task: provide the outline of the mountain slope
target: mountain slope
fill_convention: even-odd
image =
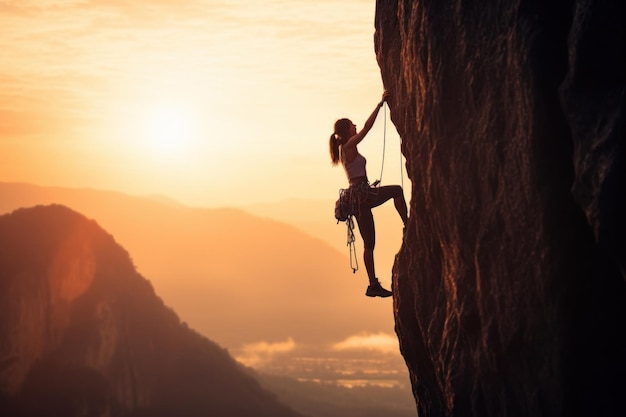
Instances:
[[[323,240],[336,249],[342,254],[346,254],[348,250],[346,246],[346,229],[343,223],[338,224],[334,218],[334,200],[314,200],[288,199],[279,202],[248,205],[244,206],[244,210],[257,216],[272,219],[296,226],[310,235]],[[373,210],[376,226],[376,271],[383,279],[388,278],[393,265],[394,258],[399,249],[402,238],[403,224],[391,200]],[[357,245],[361,245],[361,241],[359,236]],[[408,200],[408,190],[404,190]]]
[[[281,405],[252,378],[243,372],[227,352],[182,324],[174,312],[157,297],[149,282],[136,272],[127,252],[94,222],[63,206],[55,205],[23,209],[0,217],[0,407],[1,415],[128,416],[216,415],[225,416],[298,416],[294,412]]]
[[[364,269],[353,275],[349,267],[348,252],[340,253],[328,245],[296,228],[277,221],[256,217],[235,209],[200,209],[107,191],[38,187],[30,185],[0,183],[0,212],[37,204],[61,203],[68,206],[96,220],[130,251],[139,271],[150,279],[160,296],[191,326],[229,349],[263,340],[270,342],[283,341],[292,336],[298,343],[332,343],[358,332],[391,332],[394,324],[390,301],[364,297],[366,279]],[[389,283],[389,275],[381,271],[381,281]]]

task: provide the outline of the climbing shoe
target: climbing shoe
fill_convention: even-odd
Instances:
[[[378,280],[374,281],[376,282],[371,282],[366,291],[366,296],[371,297],[388,297],[392,296],[392,292],[383,288]]]

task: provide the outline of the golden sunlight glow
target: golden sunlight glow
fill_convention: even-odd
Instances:
[[[374,384],[365,371],[382,354],[399,352],[389,302],[371,302],[359,294],[368,277],[363,267],[357,280],[342,279],[350,273],[344,230],[333,221],[329,210],[347,181],[344,169],[331,166],[327,143],[336,119],[348,116],[361,127],[380,98],[383,88],[372,36],[376,8],[373,0],[345,0],[341,2],[306,0],[288,2],[275,0],[171,1],[0,0],[0,48],[6,58],[0,61],[0,186],[7,186],[9,198],[1,197],[0,206],[8,211],[36,204],[62,203],[96,221],[127,249],[139,272],[152,283],[156,292],[189,326],[228,349],[230,354],[246,366],[275,365],[289,370],[293,363],[307,372],[314,354],[332,365],[354,356],[338,369],[357,369],[357,375],[346,375],[346,387],[360,377]],[[386,138],[385,185],[399,184],[403,166],[399,137],[389,115],[379,118],[359,149],[368,159],[372,179],[378,178]],[[391,202],[377,210],[377,268],[390,272],[402,237],[402,224]],[[56,278],[81,268],[92,274],[92,265],[74,265],[63,260],[50,271]],[[321,284],[320,275],[332,281],[333,293],[324,304],[311,295]],[[262,295],[276,287],[291,294],[273,301]],[[336,305],[344,314],[330,329],[314,326],[334,320]],[[62,288],[68,299],[84,291],[84,287]]]
[[[176,103],[159,103],[147,109],[144,117],[143,124],[144,143],[148,150],[164,155],[169,155],[189,152],[197,138],[198,133],[197,122],[193,116],[193,112],[184,105]]]
[[[325,142],[336,118],[347,116],[362,124],[380,97],[382,86],[371,34],[375,8],[359,0],[343,0],[339,14],[335,3],[310,0],[291,2],[241,0],[220,2],[189,0],[180,8],[179,2],[138,0],[132,3],[115,1],[23,0],[0,8],[0,49],[11,58],[0,61],[0,163],[3,181],[118,190],[132,194],[164,194],[191,205],[242,205],[297,199],[334,199],[338,185],[346,182],[343,171],[330,168]],[[362,148],[372,167],[379,166],[382,124],[379,120]],[[399,155],[400,138],[388,140],[388,155]],[[385,180],[390,185],[401,170],[389,163]],[[303,187],[302,178],[317,178]]]

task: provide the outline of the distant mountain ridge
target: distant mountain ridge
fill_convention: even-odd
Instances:
[[[0,217],[0,356],[0,414],[4,416],[207,416],[300,416],[276,401],[273,395],[265,391],[220,347],[182,324],[176,314],[157,297],[150,283],[137,273],[127,252],[96,223],[63,206],[53,205],[18,210]]]
[[[394,327],[391,302],[369,299],[363,295],[366,284],[365,271],[353,275],[349,268],[348,251],[341,252],[298,228],[279,221],[255,216],[238,209],[228,208],[210,209],[192,208],[170,201],[162,203],[160,198],[130,196],[122,193],[89,189],[75,189],[0,182],[0,213],[38,204],[63,204],[95,220],[114,236],[131,254],[140,273],[149,278],[159,294],[192,327],[230,349],[243,344],[260,341],[277,342],[292,337],[299,343],[332,343],[358,332],[392,332]],[[345,240],[345,229],[330,219],[329,224],[339,230]],[[381,269],[381,281],[389,280],[389,273]]]

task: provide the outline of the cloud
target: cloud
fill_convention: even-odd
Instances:
[[[271,360],[275,356],[293,351],[297,347],[295,342],[290,336],[286,341],[282,342],[270,343],[264,341],[256,343],[244,345],[241,349],[235,356],[238,361],[248,366],[254,367]]]
[[[398,339],[393,335],[381,332],[375,334],[363,333],[351,336],[340,342],[333,345],[333,350],[339,351],[356,350],[377,350],[383,353],[398,353]]]
[[[252,0],[190,1],[142,0],[131,2],[120,0],[23,0],[17,5],[0,1],[0,48],[12,59],[0,64],[0,80],[11,79],[11,88],[20,92],[18,99],[2,97],[4,103],[25,103],[31,111],[34,99],[46,95],[56,102],[56,108],[63,108],[58,99],[72,97],[72,109],[83,111],[85,100],[102,112],[102,107],[118,101],[127,102],[152,92],[167,94],[174,91],[197,96],[201,94],[215,99],[233,98],[239,107],[244,100],[254,106],[276,104],[276,94],[291,94],[294,102],[310,101],[313,94],[328,97],[329,93],[361,91],[363,80],[376,81],[378,76],[372,45],[374,2],[353,1],[337,4],[331,0],[292,2],[281,0],[259,2]],[[294,108],[286,97],[284,107]],[[48,89],[60,92],[52,97]],[[371,21],[369,28],[362,23]],[[357,76],[360,71],[368,76]]]

